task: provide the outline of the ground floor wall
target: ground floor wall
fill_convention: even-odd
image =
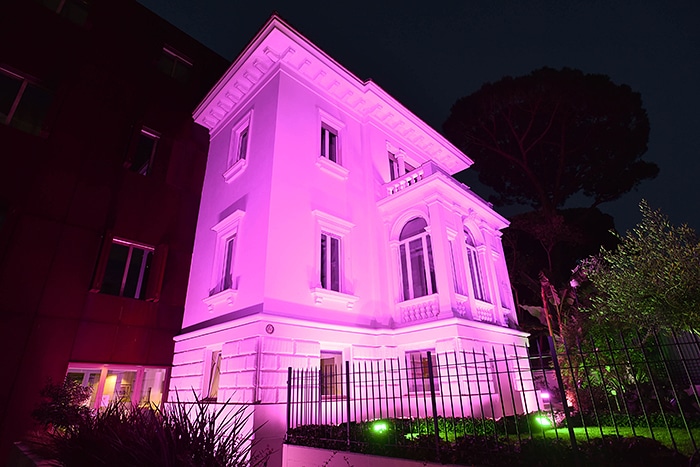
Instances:
[[[363,328],[328,324],[276,316],[261,313],[187,333],[176,338],[170,386],[170,401],[175,394],[182,401],[204,400],[218,404],[227,402],[254,404],[253,421],[257,448],[275,451],[273,465],[280,465],[282,440],[288,424],[287,406],[290,368],[311,370],[314,387],[302,391],[316,391],[318,400],[312,411],[317,420],[323,410],[338,414],[331,423],[343,423],[346,411],[333,408],[344,395],[334,375],[328,385],[316,375],[336,371],[342,373],[345,362],[358,368],[386,368],[386,362],[413,362],[412,368],[423,368],[428,351],[437,364],[455,365],[463,363],[474,370],[450,379],[439,378],[438,389],[442,394],[470,394],[473,415],[497,417],[523,411],[535,406],[532,378],[527,363],[527,334],[511,329],[457,318],[421,323],[393,330]],[[354,381],[358,386],[354,389],[368,394],[381,386],[388,387],[388,376],[384,381]],[[505,382],[510,358],[518,362],[520,375]],[[414,373],[412,391],[425,391],[425,386],[417,387]],[[486,405],[480,400],[485,397],[491,399]],[[424,385],[427,373],[419,377]],[[420,416],[419,408],[417,403],[415,415]],[[371,397],[363,397],[365,405]]]

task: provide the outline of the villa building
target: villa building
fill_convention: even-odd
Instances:
[[[499,232],[509,224],[489,204],[450,176],[471,166],[471,160],[373,82],[359,79],[276,16],[271,17],[193,113],[195,121],[209,130],[210,142],[181,333],[176,338],[170,386],[171,400],[176,389],[182,401],[193,394],[212,402],[237,401],[255,403],[254,425],[266,424],[260,437],[273,439],[283,432],[288,368],[340,367],[340,363],[402,359],[424,362],[428,354],[468,350],[488,355],[493,347],[526,349],[528,335],[515,329],[517,321]],[[509,400],[525,396],[508,394]]]

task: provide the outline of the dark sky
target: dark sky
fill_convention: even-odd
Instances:
[[[303,2],[256,0],[243,2],[236,0],[139,0],[142,4],[228,59],[233,60],[274,11],[359,78],[373,80],[438,131],[457,98],[476,92],[484,82],[495,81],[506,75],[519,76],[543,66],[579,68],[585,72],[608,74],[617,84],[626,84],[641,94],[652,125],[648,151],[644,159],[658,163],[661,175],[615,202],[600,207],[615,217],[617,228],[624,232],[639,221],[638,202],[645,197],[653,208],[661,208],[675,224],[686,223],[700,231],[700,192],[696,183],[700,169],[700,1],[571,0],[529,1],[517,0],[407,1]],[[488,194],[473,184],[476,193]]]

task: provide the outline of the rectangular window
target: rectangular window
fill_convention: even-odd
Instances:
[[[388,154],[390,171],[390,178],[392,181],[400,177],[401,175],[399,171],[399,166],[398,161],[393,153],[389,152]]]
[[[222,275],[222,290],[231,289],[233,288],[233,269],[235,248],[236,236],[234,235],[226,241],[224,253],[224,259]]]
[[[248,143],[248,128],[246,128],[240,133],[239,138],[237,160],[245,160],[247,155]]]
[[[144,176],[149,174],[152,168],[157,147],[160,136],[155,132],[146,128],[142,128],[136,139],[133,151],[127,165],[130,170]]]
[[[321,149],[320,147],[321,156],[335,163],[339,163],[338,157],[337,138],[337,131],[332,129],[324,124],[321,128]]]
[[[166,368],[158,368],[134,366],[70,363],[67,371],[66,379],[75,381],[84,386],[92,388],[88,407],[95,409],[106,406],[110,403],[120,401],[134,404],[141,407],[151,405],[157,406],[161,404],[163,396],[163,391],[166,374]]]
[[[72,22],[79,25],[84,25],[87,19],[91,0],[39,0],[42,4],[62,17],[67,19]]]
[[[113,239],[102,281],[101,292],[108,294],[141,299],[146,299],[146,286],[150,272],[154,249],[152,248],[117,239]]]
[[[321,233],[321,250],[320,277],[321,287],[325,289],[340,292],[340,238],[324,232]]]
[[[453,282],[454,288],[456,294],[464,295],[464,291],[459,276],[458,278],[457,269],[455,263],[454,249],[452,241],[449,241],[450,253],[450,263]]]
[[[436,391],[440,390],[437,383],[438,371],[437,359],[434,351],[415,351],[407,353],[408,382],[409,390],[418,392],[425,391],[430,391],[430,371],[432,370],[433,376],[433,380]]]
[[[342,355],[339,353],[321,352],[320,361],[320,396],[327,397],[342,396]]]
[[[219,385],[222,357],[221,350],[215,350],[210,352],[210,357],[208,362],[207,377],[207,384],[205,394],[206,394],[203,400],[207,402],[216,402],[218,398]]]
[[[210,297],[217,295],[222,292],[229,290],[237,291],[238,285],[238,280],[235,269],[237,251],[241,237],[239,237],[239,229],[241,220],[245,214],[242,210],[237,210],[212,228],[216,235],[216,248],[214,252],[211,288],[208,293]]]
[[[187,83],[191,77],[192,67],[192,62],[175,50],[167,46],[163,48],[157,65],[158,69],[167,75],[182,83]]]
[[[37,135],[41,133],[43,126],[52,98],[51,94],[46,90],[40,87],[21,76],[4,69],[0,69],[0,122],[30,134]]]

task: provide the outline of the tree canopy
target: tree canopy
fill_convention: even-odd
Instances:
[[[477,92],[457,100],[443,126],[446,137],[475,161],[473,169],[477,171],[481,182],[495,190],[497,195],[491,198],[495,205],[521,204],[548,213],[560,208],[574,195],[581,194],[590,198],[592,207],[616,199],[638,185],[640,181],[653,178],[658,172],[658,166],[641,159],[647,149],[649,122],[640,95],[625,85],[616,85],[606,75],[586,74],[578,70],[542,68],[522,77],[506,77],[497,82],[484,84]]]
[[[640,206],[643,221],[621,238],[618,247],[612,250],[602,249],[599,255],[589,258],[584,264],[584,272],[597,291],[591,298],[590,312],[595,314],[597,318],[612,324],[649,330],[700,331],[700,239],[694,230],[686,225],[674,226],[661,211],[652,209],[643,200]]]

